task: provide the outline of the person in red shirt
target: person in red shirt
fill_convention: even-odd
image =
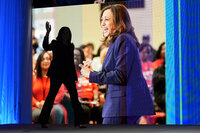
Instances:
[[[78,91],[78,97],[82,107],[84,111],[84,117],[85,115],[84,122],[85,123],[89,124],[98,123],[102,123],[102,116],[101,118],[102,110],[103,105],[100,105],[99,100],[99,89],[96,83],[89,83],[89,79],[85,77],[82,76],[80,70],[81,69],[79,66],[85,59],[83,51],[79,48],[75,48],[74,51],[74,62],[78,80],[76,83],[77,93]],[[70,96],[67,92],[66,95],[67,99],[70,99]],[[61,89],[62,88],[68,89],[63,85],[61,85]]]
[[[82,69],[78,66],[83,62],[84,58],[84,55],[82,50],[78,48],[75,48],[74,53],[74,62],[78,79],[78,80],[76,83],[77,90],[79,99],[81,101],[82,105],[83,108],[85,112],[88,116],[88,117],[86,120],[88,124],[90,120],[91,123],[101,123],[102,121],[101,113],[102,111],[102,107],[99,103],[99,89],[97,85],[97,84],[89,82],[89,78],[82,76],[80,70]]]
[[[142,65],[142,69],[143,75],[146,81],[149,88],[152,99],[153,99],[153,91],[152,84],[153,68],[153,63],[149,58],[150,55],[152,54],[153,50],[152,46],[150,44],[146,43],[142,43],[139,48],[140,56]]]
[[[142,72],[145,79],[147,83],[150,93],[152,100],[154,99],[153,90],[152,82],[153,72],[153,63],[150,58],[152,54],[153,50],[152,46],[150,44],[146,43],[142,43],[139,48],[140,55],[142,67]],[[142,116],[140,119],[139,125],[140,124],[153,124],[154,120],[153,115],[151,116]]]
[[[34,73],[33,74],[32,93],[32,119],[33,123],[38,123],[39,116],[43,107],[44,103],[49,92],[50,86],[50,79],[47,75],[47,72],[49,68],[51,62],[51,58],[48,52],[42,52],[39,56],[37,60],[37,61]],[[68,123],[67,116],[67,111],[60,103],[64,96],[64,92],[66,92],[66,90],[62,89],[60,89],[58,93],[54,102],[53,108],[51,112],[51,116],[49,120],[49,123],[61,124],[65,123],[66,124]]]

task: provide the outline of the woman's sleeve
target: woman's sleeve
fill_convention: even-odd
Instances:
[[[114,67],[115,66],[113,71],[109,71],[95,72],[90,72],[89,78],[90,80],[90,82],[92,82],[100,84],[111,84],[122,85],[126,85],[127,83],[127,66],[126,68],[127,55],[130,54],[130,50],[131,51],[129,46],[130,40],[124,36],[120,36],[120,37],[116,39],[116,43],[112,44],[114,45],[114,58],[112,59],[107,59],[108,61],[115,60],[114,63],[115,63]],[[130,60],[132,60],[131,58]]]

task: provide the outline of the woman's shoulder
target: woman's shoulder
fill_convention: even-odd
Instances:
[[[116,40],[126,40],[124,39],[128,40],[127,39],[131,41],[133,41],[134,40],[132,36],[128,33],[123,33],[119,35]]]
[[[127,33],[123,33],[119,35],[116,39],[114,43],[115,43],[115,48],[121,47],[123,43],[124,45],[125,43],[126,47],[131,47],[135,46],[135,49],[137,47],[135,41],[131,35]]]
[[[135,46],[136,46],[136,43],[132,36],[128,33],[123,33],[121,34],[116,38],[115,43],[119,43],[118,44],[126,42],[124,43],[128,44],[131,44]]]

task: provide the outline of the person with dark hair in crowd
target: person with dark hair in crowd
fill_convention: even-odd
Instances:
[[[38,47],[38,40],[35,36],[35,28],[32,28],[32,44],[33,52],[32,50],[33,55],[36,54],[36,50]]]
[[[102,61],[103,54],[102,56],[103,52],[101,51],[106,51],[104,50],[108,48],[106,45],[102,44],[99,48],[96,55],[94,57],[92,61],[92,62],[91,66],[93,70],[97,71],[101,71],[102,65],[103,64]]]
[[[77,77],[74,62],[74,46],[72,42],[71,44],[71,39],[72,35],[70,29],[67,27],[63,27],[60,29],[57,37],[56,40],[52,40],[50,44],[49,43],[49,34],[51,30],[51,26],[48,21],[47,23],[46,21],[46,30],[47,30],[43,43],[43,48],[47,51],[52,50],[53,52],[53,59],[48,72],[47,74],[50,78],[50,90],[45,102],[41,113],[39,119],[39,123],[40,123],[42,127],[47,128],[46,124],[49,118],[53,103],[56,95],[62,83],[65,85],[69,92],[71,98],[72,104],[74,110],[75,120],[74,125],[80,127],[84,127],[81,120],[83,120],[82,116],[83,112],[83,110],[79,101],[76,86],[75,81],[77,81]]]
[[[85,58],[91,59],[92,60],[93,59],[95,55],[93,54],[94,48],[94,44],[92,43],[87,43],[87,44],[82,46],[82,48]]]
[[[142,40],[142,44],[150,44],[150,36],[148,35],[143,35]],[[149,60],[153,62],[155,59],[156,51],[152,46],[152,51],[150,55],[149,56]]]
[[[142,69],[143,75],[147,83],[150,93],[152,100],[154,99],[153,90],[152,82],[153,70],[153,62],[148,58],[152,55],[153,49],[151,45],[147,43],[142,43],[139,48],[140,56],[142,65]],[[140,124],[153,124],[153,118],[154,120],[153,116],[142,116],[140,122]]]
[[[103,119],[103,124],[138,124],[140,117],[144,115],[153,115],[154,111],[153,102],[151,98],[147,84],[143,76],[140,57],[138,49],[140,45],[134,31],[129,14],[126,7],[121,4],[116,4],[105,7],[101,12],[100,19],[101,27],[103,31],[104,40],[103,41],[109,48],[103,63],[102,71],[98,72],[91,70],[91,61],[84,61],[81,71],[85,77],[89,77],[89,81],[100,84],[108,84],[108,89],[102,115]]]
[[[161,124],[165,124],[166,122],[166,115],[165,117],[166,112],[165,95],[166,94],[165,91],[165,81],[166,83],[165,78],[165,60],[162,65],[156,69],[154,70],[153,75],[153,85],[155,101],[156,105],[155,106],[155,111],[157,112],[161,112],[162,117],[160,117],[156,119],[156,123]]]
[[[150,36],[148,35],[143,35],[142,39],[142,43],[147,44],[151,43],[150,42]]]
[[[165,113],[166,113],[165,104],[165,42],[164,42],[162,43],[161,43],[156,54],[156,56],[157,60],[153,62],[154,67],[153,80],[154,95],[155,99],[155,110],[156,112],[160,112],[161,117],[159,117],[156,119],[156,123],[163,124],[167,123],[166,122],[166,118]]]
[[[37,123],[42,109],[47,96],[50,88],[50,79],[47,75],[47,73],[51,63],[51,56],[47,53],[49,52],[43,51],[38,57],[34,73],[33,74],[32,94],[32,121],[35,123]],[[67,115],[67,111],[64,106],[63,106],[59,103],[63,100],[64,96],[64,92],[67,90],[61,89],[60,89],[57,96],[56,96],[50,116],[51,116],[48,122],[50,123],[61,124],[67,124],[68,122]]]
[[[156,53],[155,59],[156,59],[153,63],[154,67],[154,70],[159,67],[163,65],[165,60],[165,42],[161,43],[159,47],[157,52]]]
[[[99,99],[98,92],[99,88],[98,88],[97,84],[93,83],[90,83],[88,78],[82,76],[81,71],[80,73],[81,68],[80,68],[79,64],[82,64],[85,59],[82,50],[78,48],[75,48],[74,53],[74,62],[78,78],[78,80],[76,83],[78,94],[78,96],[82,104],[82,106],[87,116],[88,116],[86,120],[87,123],[91,122],[95,122],[100,123],[102,122],[101,117],[101,108],[99,103]]]
[[[150,59],[149,61],[149,56],[152,54],[153,50],[153,49],[150,44],[146,43],[142,43],[139,48],[140,56],[141,57],[142,69],[143,75],[146,80],[147,84],[149,88],[152,99],[153,99],[153,91],[152,84],[153,68],[153,63]]]
[[[102,43],[97,51],[97,55],[96,53],[95,57],[99,57],[101,52],[104,48],[107,48],[107,46],[103,44]]]
[[[35,28],[32,28],[32,62],[33,60],[32,64],[33,72],[36,64],[37,58],[36,60],[37,56],[36,53],[38,52],[36,51],[38,47],[38,40],[35,36]]]

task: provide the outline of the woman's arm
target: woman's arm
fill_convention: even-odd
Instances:
[[[46,22],[46,34],[43,41],[43,46],[44,50],[48,51],[53,49],[50,47],[52,47],[51,44],[49,46],[49,34],[51,30],[51,24],[50,26],[49,22]]]
[[[130,51],[134,52],[134,50],[132,46],[131,41],[130,39],[125,36],[127,35],[122,35],[116,39],[116,43],[115,43],[111,45],[115,45],[114,48],[114,58],[112,59],[106,59],[107,61],[111,60],[115,60],[114,63],[115,61],[114,67],[115,65],[114,70],[110,71],[94,72],[90,72],[89,78],[91,83],[92,82],[102,84],[111,84],[126,85],[127,83],[127,61],[133,62],[132,61],[134,57],[135,56],[130,56]]]

